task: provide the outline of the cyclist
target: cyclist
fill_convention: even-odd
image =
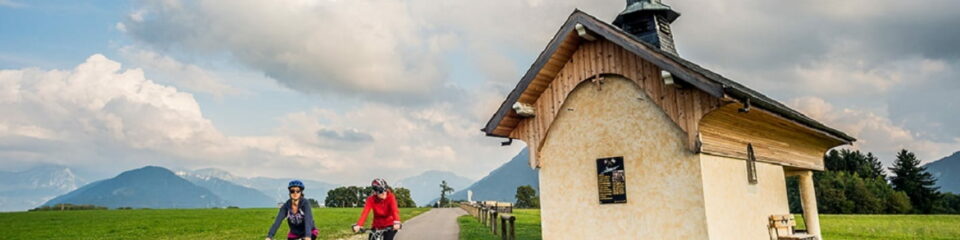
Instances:
[[[316,239],[319,231],[316,229],[310,204],[303,195],[304,185],[300,180],[294,180],[289,182],[288,187],[290,199],[285,202],[280,208],[273,224],[269,230],[266,240],[272,240],[282,220],[286,217],[290,231],[287,235],[287,240],[302,239],[307,240]]]
[[[353,232],[358,232],[366,220],[369,212],[373,210],[374,217],[372,227],[375,230],[387,229],[392,227],[392,229],[385,231],[383,235],[383,240],[392,240],[401,226],[401,221],[395,196],[388,186],[385,180],[377,178],[372,181],[371,186],[375,193],[367,198],[362,212],[358,221],[353,227]]]

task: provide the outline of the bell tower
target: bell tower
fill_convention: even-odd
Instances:
[[[667,52],[677,55],[670,25],[674,21],[681,15],[677,12],[672,10],[670,6],[661,3],[660,0],[627,0],[627,6],[614,20],[613,24],[628,33]]]

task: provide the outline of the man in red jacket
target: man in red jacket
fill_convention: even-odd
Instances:
[[[389,189],[385,180],[378,178],[372,181],[371,186],[375,193],[367,198],[365,204],[364,208],[357,223],[353,227],[354,232],[358,232],[365,221],[371,209],[373,210],[374,216],[372,227],[374,230],[378,230],[392,227],[391,230],[384,232],[384,240],[392,240],[396,234],[397,230],[401,229],[401,221],[395,195]]]

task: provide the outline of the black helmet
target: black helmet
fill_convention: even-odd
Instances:
[[[382,179],[378,178],[377,178],[372,181],[371,186],[376,193],[381,193],[385,192],[388,187],[388,185],[386,181]]]

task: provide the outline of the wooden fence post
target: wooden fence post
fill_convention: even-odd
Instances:
[[[478,219],[482,224],[486,225],[485,221],[486,219],[487,210],[485,206],[482,204],[480,204]]]
[[[496,210],[492,210],[491,213],[491,225],[494,235],[497,235],[497,223],[496,219],[498,218],[498,214]]]
[[[502,240],[506,240],[508,239],[506,219],[502,216],[501,216],[500,220],[501,238]]]
[[[516,239],[515,230],[515,221],[516,217],[512,214],[500,214],[499,220],[501,225],[500,229],[501,233],[501,239],[507,240],[508,239],[512,240]],[[507,225],[509,222],[509,226]]]
[[[515,240],[516,239],[515,228],[515,219],[516,219],[512,214],[509,219],[510,227],[510,238],[511,240]]]

